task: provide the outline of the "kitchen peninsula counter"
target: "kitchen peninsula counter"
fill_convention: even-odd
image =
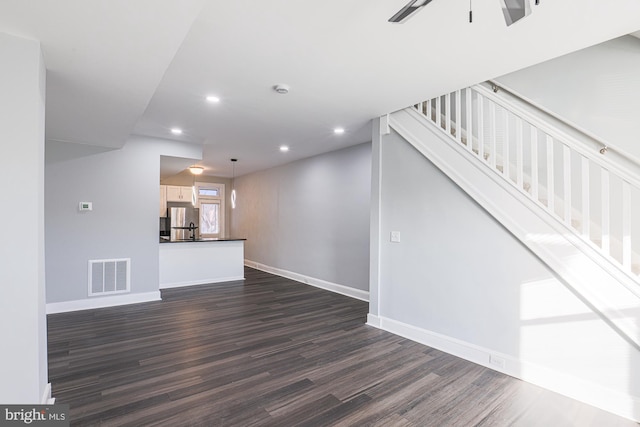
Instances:
[[[159,273],[160,289],[206,284],[239,280],[244,280],[244,238],[226,237],[224,238],[208,238],[171,241],[160,238],[159,251]]]
[[[160,243],[188,243],[211,242],[215,242],[220,241],[218,242],[231,241],[245,241],[245,238],[226,237],[220,238],[208,238],[192,239],[172,240],[168,239],[170,238],[166,238],[160,237]]]

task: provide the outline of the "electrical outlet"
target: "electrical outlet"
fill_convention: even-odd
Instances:
[[[490,355],[490,361],[489,359],[490,364],[502,369],[506,368],[505,367],[505,363],[506,363],[505,359],[494,355]]]
[[[391,242],[399,243],[400,241],[400,232],[398,231],[391,231],[390,238]]]

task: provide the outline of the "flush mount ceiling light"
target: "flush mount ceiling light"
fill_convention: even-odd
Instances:
[[[194,175],[200,175],[204,172],[204,168],[200,166],[191,166],[190,168],[189,166],[189,171]]]
[[[335,128],[334,131],[335,134],[344,134],[345,130],[344,128],[338,127],[339,128]]]
[[[289,147],[285,145],[283,145],[279,147],[280,151],[283,152],[287,152],[289,151]]]
[[[216,103],[220,102],[220,98],[218,96],[212,95],[210,95],[206,97],[206,101],[210,103]]]
[[[278,84],[273,87],[273,90],[279,94],[288,94],[290,89],[290,88],[288,85],[284,84]]]
[[[184,132],[179,128],[171,128],[171,133],[176,135],[180,135]]]

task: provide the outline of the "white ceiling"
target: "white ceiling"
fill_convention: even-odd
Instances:
[[[408,0],[266,0],[254,2],[207,0],[1,0],[0,5],[0,31],[41,41],[47,67],[47,141],[65,141],[105,147],[121,147],[129,135],[134,134],[205,144],[203,164],[210,175],[231,176],[231,157],[238,158],[236,176],[370,140],[369,119],[437,95],[494,77],[619,36],[640,30],[640,3],[636,0],[542,0],[529,17],[506,28],[499,0],[474,2],[474,23],[468,24],[468,2],[460,0],[435,0],[404,24],[391,24],[386,21]],[[288,95],[275,94],[271,86],[284,82],[292,88]],[[219,104],[207,104],[203,97],[213,93],[223,98]],[[179,138],[168,131],[174,125],[185,130]],[[333,135],[333,127],[345,127],[345,135]],[[284,155],[277,148],[284,143],[292,149]]]
[[[13,35],[41,41],[47,68],[47,85],[46,134],[47,140],[66,141],[108,147],[121,147],[144,110],[205,0],[119,0],[97,1],[71,0],[0,0],[0,31]]]

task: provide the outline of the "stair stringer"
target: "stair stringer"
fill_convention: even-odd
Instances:
[[[640,285],[573,233],[563,224],[533,202],[522,192],[514,187],[468,152],[465,147],[455,142],[413,108],[408,108],[389,115],[389,125],[476,201],[560,277],[564,284],[627,341],[640,351]]]

